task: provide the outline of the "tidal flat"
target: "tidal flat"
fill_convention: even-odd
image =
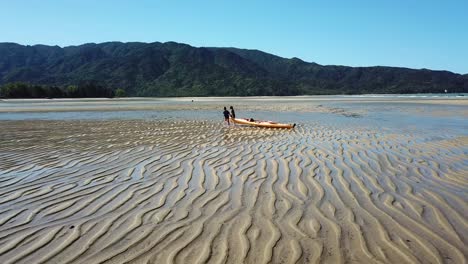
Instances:
[[[381,96],[360,96],[242,97],[234,98],[157,98],[0,100],[0,263],[376,263],[467,263],[468,249],[468,96],[423,95],[415,96],[395,95]],[[237,116],[297,124],[295,129],[270,129],[223,124],[222,108],[233,105]]]

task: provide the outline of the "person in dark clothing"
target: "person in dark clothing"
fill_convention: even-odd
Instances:
[[[233,106],[230,106],[231,111],[230,109],[231,112],[230,116],[232,116],[230,117],[234,119],[235,117],[235,112]]]
[[[224,107],[224,111],[223,112],[224,118],[228,125],[230,125],[230,121],[229,120],[230,114],[228,110],[227,111],[226,107]]]

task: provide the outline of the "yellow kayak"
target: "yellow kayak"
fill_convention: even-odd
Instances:
[[[235,122],[233,123],[248,125],[259,127],[272,128],[286,128],[290,129],[295,127],[296,124],[290,124],[278,123],[270,121],[250,121],[250,119],[236,118],[231,118],[231,121]]]

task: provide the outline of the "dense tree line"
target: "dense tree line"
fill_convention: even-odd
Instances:
[[[82,98],[113,97],[115,96],[120,97],[124,97],[125,93],[122,89],[118,89],[115,91],[102,85],[92,82],[82,82],[77,85],[70,85],[62,87],[56,86],[43,85],[31,84],[19,82],[10,83],[0,86],[0,97],[7,98]]]

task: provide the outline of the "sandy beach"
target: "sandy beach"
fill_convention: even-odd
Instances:
[[[135,99],[101,100],[0,100],[0,263],[330,263],[467,263],[468,253],[468,99],[437,97],[317,97]],[[299,124],[294,130],[228,126],[222,123],[222,106],[234,105],[238,117],[251,117]]]

